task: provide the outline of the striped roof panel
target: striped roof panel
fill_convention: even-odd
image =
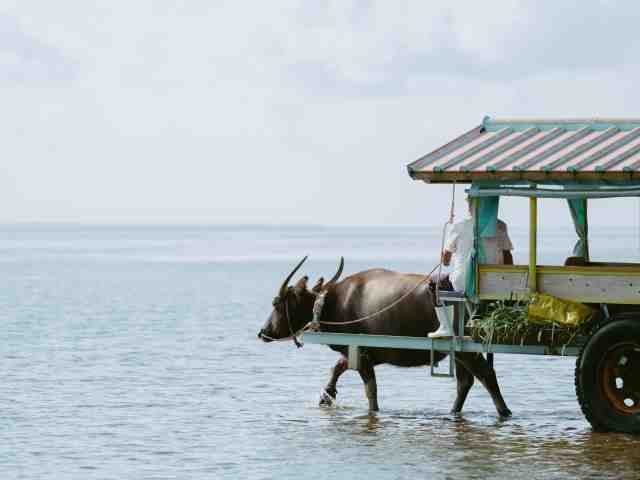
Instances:
[[[552,178],[559,179],[605,177],[640,177],[640,119],[491,120],[486,116],[481,125],[408,165],[409,174],[414,178],[431,182],[472,181],[476,179],[486,179],[515,178],[537,180]]]

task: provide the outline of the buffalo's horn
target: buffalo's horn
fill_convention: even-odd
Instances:
[[[342,273],[344,265],[344,257],[341,257],[339,266],[337,271],[335,275],[327,282],[326,282],[324,286],[325,288],[332,284],[336,282]]]
[[[289,282],[293,276],[298,270],[306,260],[309,257],[305,256],[287,277],[282,284],[280,288],[280,291],[279,296],[283,298],[286,293],[286,292]]]

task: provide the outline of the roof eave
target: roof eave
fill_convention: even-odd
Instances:
[[[637,172],[617,171],[605,172],[572,172],[560,171],[556,172],[532,171],[488,172],[468,172],[460,171],[442,172],[413,172],[410,174],[413,179],[422,181],[433,184],[470,183],[484,181],[511,181],[515,180],[536,181],[555,181],[559,182],[602,181],[632,180],[636,180],[640,179],[640,174]]]
[[[483,125],[479,125],[452,140],[444,145],[412,162],[407,165],[409,175],[413,178],[413,174],[418,172],[427,166],[441,156],[452,150],[454,150],[470,140],[478,136],[483,130]]]

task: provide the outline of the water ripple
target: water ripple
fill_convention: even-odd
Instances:
[[[487,393],[479,383],[473,387],[462,415],[448,414],[455,395],[455,382],[430,378],[426,369],[377,368],[381,411],[370,415],[359,375],[347,371],[340,382],[335,407],[318,408],[319,395],[337,356],[327,348],[309,345],[298,351],[289,343],[265,345],[255,339],[286,265],[259,251],[253,260],[229,262],[193,261],[223,254],[219,230],[157,230],[84,232],[77,245],[78,231],[56,232],[55,245],[47,249],[47,230],[15,234],[2,251],[0,357],[0,419],[0,469],[3,478],[306,478],[471,478],[639,478],[640,466],[640,438],[626,435],[593,433],[574,399],[573,360],[496,356],[496,367],[503,393],[515,416],[500,420]],[[380,264],[406,271],[423,271],[429,262],[419,255],[429,248],[437,249],[437,241],[420,243],[422,232],[397,232],[395,241],[387,230],[362,257],[374,258],[390,239],[411,248],[400,258],[348,261],[350,272]],[[373,229],[363,236],[356,232],[325,235],[326,245],[313,244],[323,252],[306,266],[311,273],[335,271],[335,254],[376,234]],[[313,235],[306,230],[280,240],[277,229],[268,232],[273,251],[289,259],[294,247],[306,250]],[[223,233],[243,252],[257,232],[241,230]],[[183,263],[179,251],[184,235],[192,237],[193,257]],[[156,257],[173,261],[143,261]],[[146,252],[144,235],[151,235]]]

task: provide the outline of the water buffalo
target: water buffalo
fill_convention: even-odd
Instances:
[[[399,273],[383,269],[374,269],[356,273],[338,282],[344,263],[342,258],[337,272],[331,280],[323,284],[322,278],[311,290],[307,288],[308,277],[302,277],[292,288],[288,283],[307,258],[306,256],[286,278],[273,302],[273,310],[257,336],[266,342],[290,338],[297,342],[295,335],[313,320],[313,307],[318,295],[325,292],[325,301],[321,312],[319,329],[327,332],[373,334],[426,337],[429,332],[435,331],[439,324],[436,316],[432,294],[424,275]],[[460,412],[476,377],[489,392],[499,415],[505,417],[512,415],[501,394],[494,370],[480,353],[456,353],[457,396],[451,411],[455,413]],[[374,367],[380,364],[390,364],[403,367],[421,366],[430,364],[430,353],[425,350],[408,350],[384,348],[366,348],[358,371],[363,381],[370,411],[378,411],[377,388]],[[347,347],[331,345],[331,349],[340,353],[341,357],[332,369],[330,379],[320,400],[320,404],[328,404],[337,394],[337,381],[347,368]],[[342,325],[326,324],[321,322],[346,322],[379,312],[395,302],[404,295],[404,299],[388,309],[361,322]],[[436,360],[441,361],[447,354],[437,353]]]

